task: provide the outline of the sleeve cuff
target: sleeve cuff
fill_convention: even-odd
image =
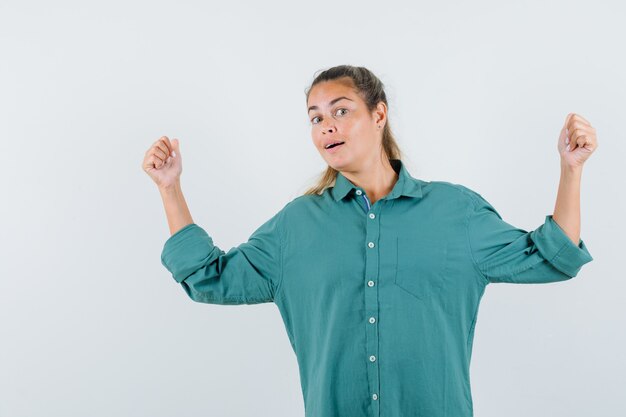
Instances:
[[[583,265],[593,260],[582,239],[576,246],[554,219],[552,215],[547,215],[545,222],[542,226],[531,232],[530,236],[536,247],[543,257],[551,263],[557,269],[571,277],[575,277]]]
[[[211,254],[214,247],[212,239],[199,225],[192,223],[183,227],[168,238],[165,243],[161,255],[161,262],[171,273],[176,282],[180,283],[186,278],[197,270],[199,264],[207,261],[207,255]]]

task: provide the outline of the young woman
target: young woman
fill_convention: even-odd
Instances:
[[[160,260],[192,300],[203,303],[230,304],[276,303],[298,362],[307,417],[407,416],[468,417],[473,415],[469,373],[474,330],[480,301],[487,284],[499,282],[518,283],[547,283],[574,278],[583,265],[593,259],[580,238],[580,181],[583,163],[598,146],[594,128],[581,116],[569,113],[557,142],[561,159],[561,177],[555,209],[536,230],[528,231],[509,225],[481,195],[462,185],[441,181],[422,181],[411,176],[402,161],[388,119],[388,104],[382,82],[364,67],[337,66],[318,74],[306,95],[313,143],[328,166],[315,187],[286,204],[279,212],[254,231],[247,242],[224,252],[201,227],[193,222],[180,187],[182,161],[178,139],[159,138],[146,152],[142,167],[157,184],[163,200],[171,234],[164,246]]]

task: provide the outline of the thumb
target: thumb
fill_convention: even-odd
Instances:
[[[172,141],[173,152],[173,156],[176,156],[180,151],[180,146],[179,139],[175,138]]]

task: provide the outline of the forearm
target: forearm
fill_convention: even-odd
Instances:
[[[563,230],[576,246],[579,244],[580,234],[580,190],[581,184],[582,168],[572,168],[562,165],[561,168],[561,174],[556,202],[553,215],[553,219]]]
[[[194,222],[190,213],[181,189],[180,182],[176,182],[175,185],[168,187],[159,189],[163,202],[171,235],[185,226]]]

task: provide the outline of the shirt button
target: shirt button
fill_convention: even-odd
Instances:
[[[375,392],[372,396],[373,401],[374,400],[377,400],[378,398],[377,394]]]
[[[368,245],[371,249],[372,248],[374,247],[374,243],[373,242],[369,242]]]
[[[357,188],[356,193],[357,195],[361,195],[362,193],[362,191],[358,189]]]
[[[369,320],[370,323],[375,323],[376,320],[375,317],[370,317]]]
[[[372,220],[373,219],[375,218],[375,214],[374,213],[370,213],[369,216]]]
[[[376,358],[373,354],[372,356],[369,357],[371,358],[369,358],[371,362],[373,362],[377,359]]]
[[[368,281],[367,285],[370,287],[374,286],[374,281],[370,280],[371,281]]]

